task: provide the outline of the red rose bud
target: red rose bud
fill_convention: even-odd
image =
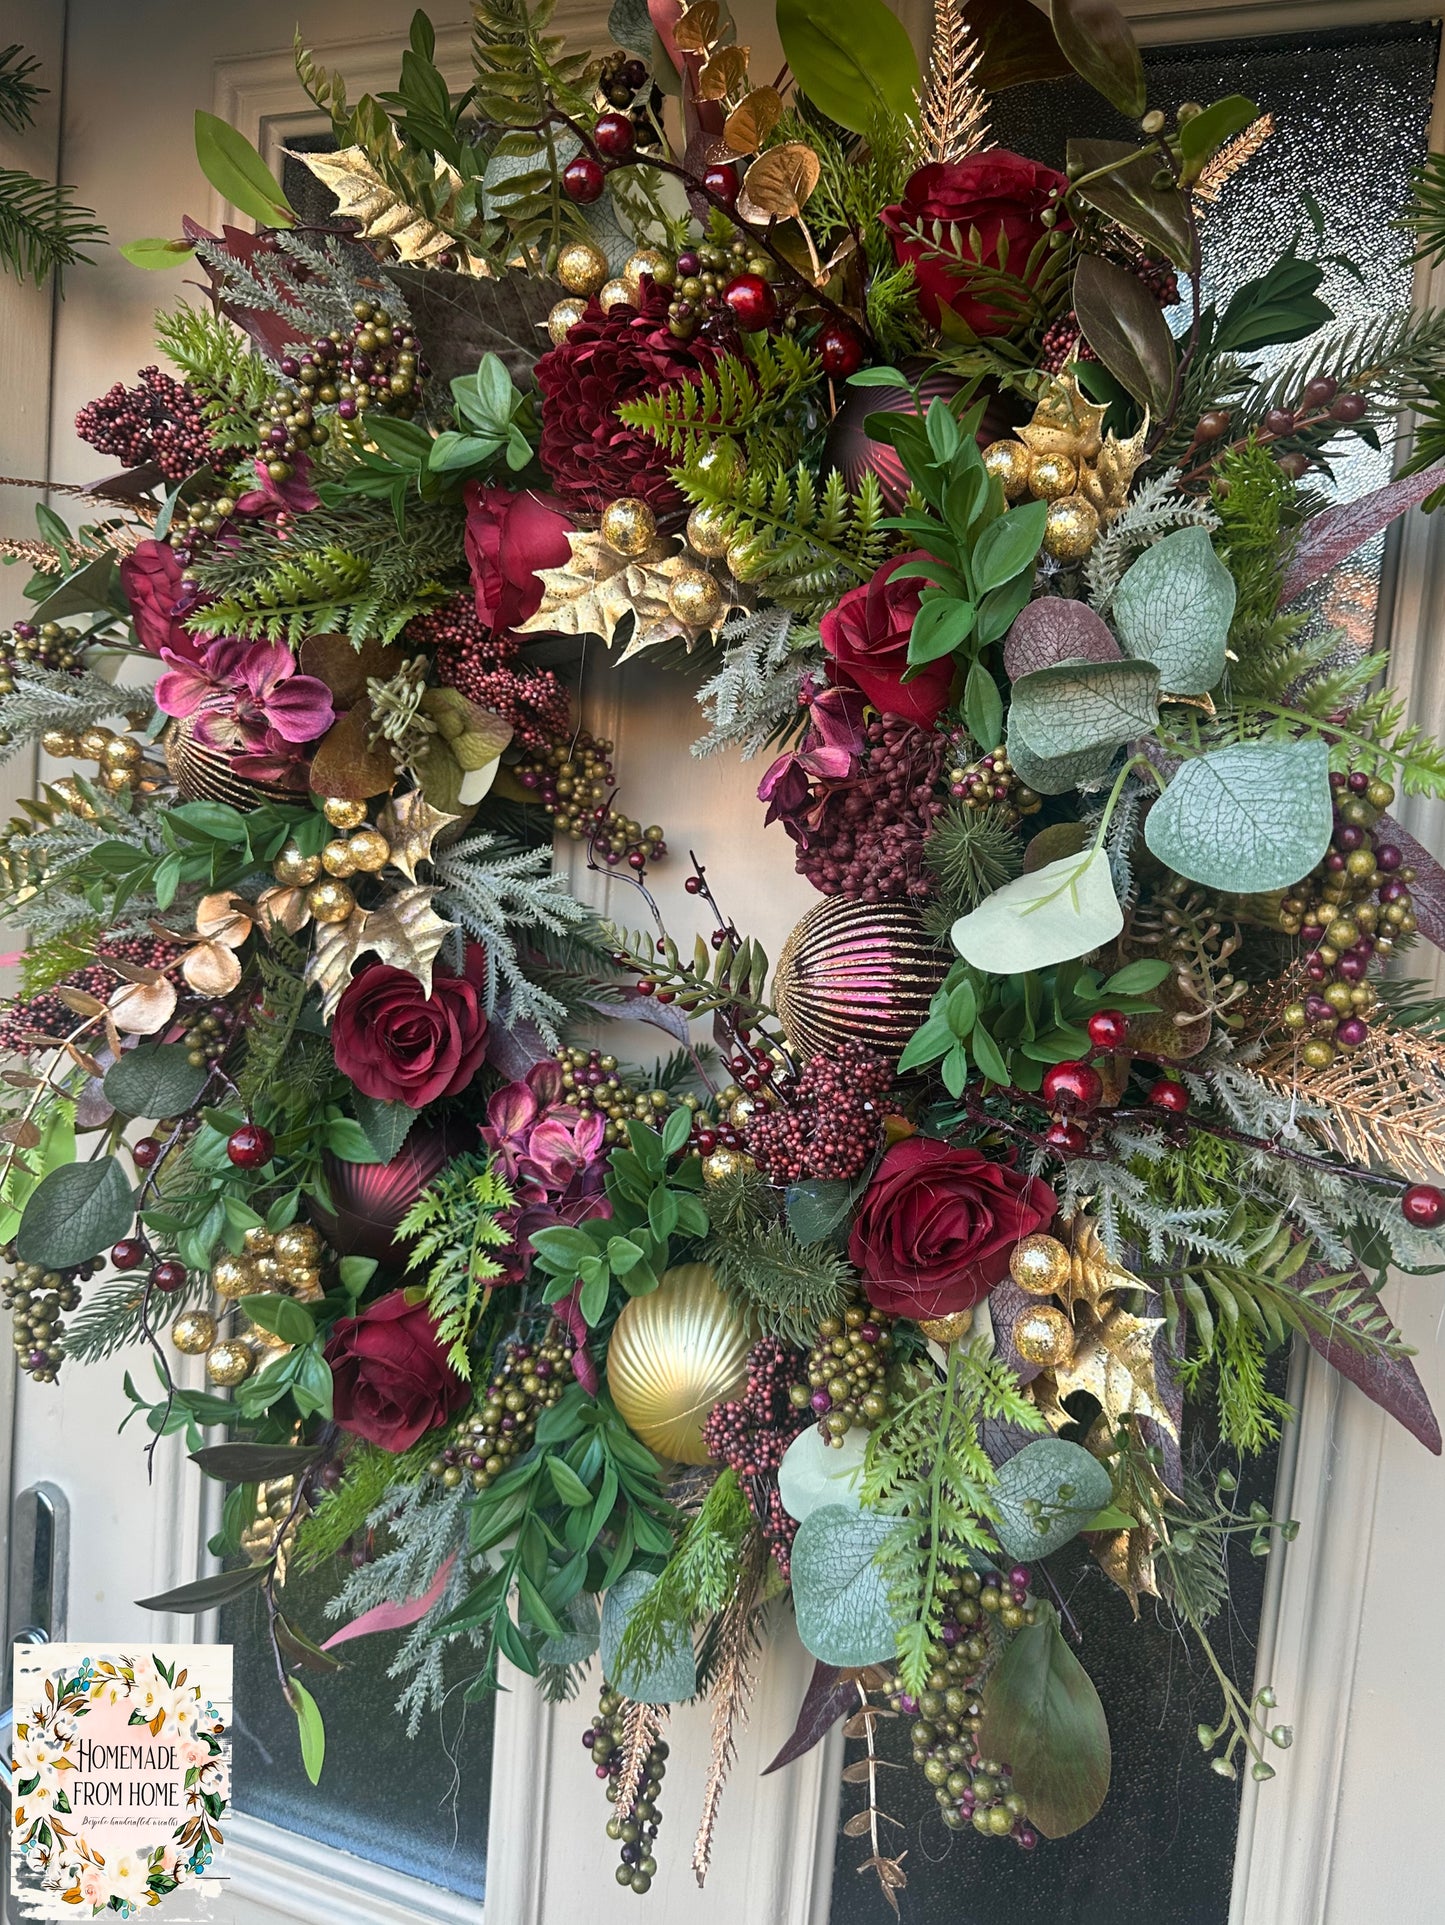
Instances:
[[[1021,1239],[1048,1226],[1056,1212],[1056,1198],[1049,1184],[991,1160],[973,1148],[955,1148],[933,1138],[915,1136],[893,1145],[885,1154],[863,1198],[850,1238],[849,1258],[862,1274],[870,1303],[888,1314],[924,1320],[949,1315],[977,1303],[1007,1274],[1009,1253]]]
[[[468,1087],[484,1056],[488,1026],[484,1008],[486,957],[480,945],[469,946],[464,976],[434,970],[430,998],[413,974],[387,965],[374,963],[353,979],[339,1001],[330,1038],[338,1070],[366,1095],[419,1109]]]
[[[886,562],[867,583],[850,590],[820,621],[820,634],[835,683],[857,689],[881,714],[897,716],[921,729],[931,729],[949,700],[954,665],[947,658],[929,664],[905,684],[909,640],[925,582],[917,577],[893,579],[902,563],[927,559],[918,550]]]
[[[383,1297],[355,1317],[340,1318],[334,1325],[323,1355],[333,1375],[333,1415],[339,1426],[390,1452],[404,1452],[424,1434],[446,1422],[471,1396],[470,1388],[451,1367],[437,1339],[435,1325],[424,1303],[411,1304],[400,1288]]]

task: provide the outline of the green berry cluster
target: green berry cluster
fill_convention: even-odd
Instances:
[[[885,1386],[893,1342],[889,1320],[868,1306],[856,1304],[847,1307],[842,1319],[826,1318],[818,1325],[818,1340],[806,1360],[806,1382],[794,1385],[789,1394],[796,1408],[811,1407],[819,1413],[819,1427],[827,1443],[838,1446],[852,1427],[874,1428],[885,1417],[887,1406]]]
[[[0,1303],[12,1312],[13,1340],[20,1367],[37,1382],[55,1382],[64,1354],[62,1313],[76,1309],[81,1301],[80,1282],[89,1278],[98,1266],[92,1263],[70,1270],[52,1270],[36,1264],[16,1263],[13,1275],[0,1279]],[[0,1254],[14,1262],[13,1245]]]
[[[617,1882],[639,1894],[648,1892],[657,1868],[652,1852],[661,1817],[659,1796],[669,1750],[668,1744],[659,1737],[650,1745],[639,1780],[636,1795],[628,1810],[619,1809],[606,1824],[607,1836],[621,1844],[620,1859],[616,1874]],[[606,1795],[611,1803],[619,1804],[624,1756],[624,1698],[604,1683],[592,1727],[584,1733],[582,1742],[589,1751],[599,1775],[607,1776]]]
[[[513,1342],[504,1347],[502,1359],[480,1403],[475,1403],[455,1424],[446,1443],[428,1463],[428,1472],[451,1489],[468,1480],[475,1491],[484,1490],[530,1448],[541,1411],[557,1403],[571,1379],[572,1339],[555,1321],[540,1344]]]

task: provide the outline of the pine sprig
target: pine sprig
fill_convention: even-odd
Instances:
[[[506,1246],[511,1233],[497,1221],[499,1214],[512,1207],[516,1197],[492,1168],[489,1160],[477,1154],[465,1154],[453,1160],[416,1199],[398,1229],[398,1237],[418,1239],[407,1265],[410,1271],[426,1266],[426,1299],[439,1342],[447,1347],[448,1362],[468,1382],[472,1374],[470,1341],[493,1282],[504,1273],[501,1265],[485,1253]]]
[[[653,1668],[698,1622],[725,1610],[737,1583],[740,1552],[752,1528],[752,1512],[734,1471],[725,1468],[716,1478],[697,1513],[690,1520],[654,1586],[645,1594],[630,1613],[618,1653],[623,1669],[643,1671]]]
[[[568,1014],[561,998],[536,982],[523,965],[510,929],[540,929],[557,938],[589,926],[591,913],[570,894],[565,877],[551,870],[551,848],[521,848],[485,831],[433,855],[432,862],[441,890],[437,907],[484,947],[487,959],[487,1004],[490,1013],[505,990],[510,1024],[526,1019],[536,1025],[551,1047],[558,1041],[557,1026]]]
[[[883,1425],[870,1436],[861,1493],[864,1507],[899,1520],[876,1557],[888,1587],[890,1607],[899,1626],[898,1673],[904,1689],[915,1695],[927,1687],[928,1647],[941,1631],[943,1589],[974,1555],[994,1553],[994,1469],[980,1438],[980,1423],[987,1417],[1038,1431],[1044,1422],[1002,1358],[961,1342],[952,1345],[943,1378],[922,1362],[911,1367]]]
[[[719,638],[726,648],[721,668],[698,689],[697,700],[713,724],[708,733],[692,745],[692,755],[702,757],[729,746],[737,746],[743,759],[751,759],[799,714],[798,695],[803,674],[810,668],[821,668],[821,649],[808,643],[808,630],[797,630],[787,610],[765,608],[725,623]]]
[[[418,1482],[435,1452],[434,1439],[426,1438],[400,1455],[365,1442],[357,1442],[345,1455],[341,1482],[299,1523],[297,1543],[298,1568],[303,1571],[317,1568],[338,1554],[378,1510],[391,1490]]]
[[[854,1276],[846,1261],[826,1245],[803,1246],[783,1222],[776,1222],[744,1234],[717,1237],[708,1253],[719,1285],[749,1311],[761,1331],[799,1347],[809,1347],[816,1339],[818,1325],[823,1319],[842,1316]]]
[[[0,169],[0,262],[19,280],[30,280],[39,288],[53,272],[59,277],[65,268],[94,258],[83,250],[106,240],[106,229],[96,221],[92,210],[73,201],[74,187],[45,181],[19,169]]]

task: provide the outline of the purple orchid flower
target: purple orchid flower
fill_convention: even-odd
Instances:
[[[804,677],[799,699],[809,710],[809,726],[797,749],[782,754],[767,770],[758,789],[758,798],[770,804],[765,822],[782,821],[790,836],[806,849],[808,844],[809,816],[816,804],[812,784],[845,782],[854,775],[865,743],[862,730],[863,698],[851,688],[835,687],[815,692],[811,677]]]
[[[156,682],[155,699],[162,711],[177,717],[197,716],[196,735],[209,746],[293,762],[284,745],[309,743],[325,733],[335,719],[330,690],[320,679],[298,673],[295,655],[285,644],[223,638],[213,643],[197,663],[186,660],[168,647],[160,652],[169,669]]]
[[[604,1154],[605,1120],[599,1112],[580,1112],[558,1101],[562,1088],[560,1071],[554,1062],[536,1064],[525,1081],[511,1083],[492,1097],[480,1134],[498,1170],[513,1189],[517,1204],[498,1218],[511,1235],[510,1251],[498,1253],[510,1276],[519,1281],[530,1259],[529,1238],[539,1230],[561,1224],[572,1225],[612,1214],[604,1189],[607,1162]]]

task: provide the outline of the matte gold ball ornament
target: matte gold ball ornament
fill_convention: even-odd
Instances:
[[[1074,1355],[1074,1333],[1068,1317],[1053,1305],[1042,1303],[1029,1307],[1015,1322],[1012,1335],[1014,1348],[1026,1362],[1045,1368],[1055,1368],[1067,1364]]]
[[[1101,524],[1098,510],[1083,495],[1071,494],[1050,502],[1043,540],[1044,551],[1057,560],[1069,562],[1082,560],[1090,553],[1098,536]]]
[[[638,1437],[661,1456],[683,1463],[701,1465],[710,1461],[702,1436],[705,1420],[718,1403],[738,1396],[746,1385],[750,1336],[744,1319],[716,1283],[710,1266],[694,1263],[665,1272],[656,1291],[630,1300],[623,1308],[608,1344],[607,1380],[619,1412]]]
[[[557,302],[549,312],[546,325],[549,337],[555,347],[562,345],[572,327],[582,320],[586,307],[586,300],[576,297],[570,297]]]
[[[208,1311],[190,1310],[180,1314],[171,1325],[170,1336],[174,1347],[184,1354],[202,1354],[208,1352],[217,1339],[217,1321]]]
[[[595,243],[585,240],[576,240],[566,244],[557,256],[557,277],[570,292],[585,299],[596,293],[609,276],[609,265],[606,255]]]
[[[1047,1234],[1037,1233],[1025,1237],[1014,1249],[1009,1260],[1010,1274],[1015,1284],[1030,1295],[1049,1296],[1058,1293],[1068,1281],[1070,1274],[1070,1258],[1068,1249],[1061,1241]]]
[[[668,594],[668,607],[674,618],[690,627],[703,628],[711,626],[721,615],[724,603],[722,589],[712,575],[699,568],[683,568],[672,580]]]
[[[615,553],[628,558],[640,557],[652,546],[657,534],[656,516],[648,503],[636,497],[620,497],[605,508],[601,517],[600,532],[604,541]]]
[[[234,1387],[247,1379],[255,1368],[256,1356],[250,1345],[238,1339],[229,1339],[213,1346],[206,1356],[206,1372],[211,1381],[223,1387]]]

